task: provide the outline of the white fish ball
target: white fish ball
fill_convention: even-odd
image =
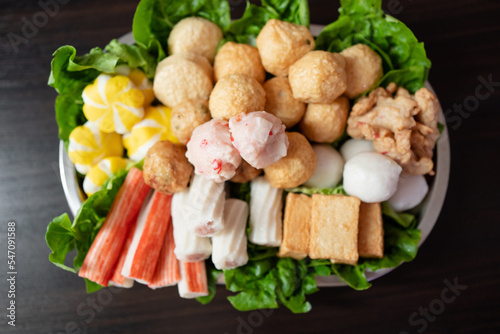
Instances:
[[[397,191],[395,193],[389,200],[389,203],[395,211],[403,211],[411,209],[415,207],[420,204],[425,197],[428,192],[429,187],[423,175],[401,175],[399,179]]]
[[[343,173],[344,183],[344,189],[349,195],[357,197],[363,202],[370,203],[382,202],[387,200],[396,192],[399,178],[402,168],[395,162],[391,159],[381,154],[372,152],[363,152],[354,156],[345,164]]]
[[[340,151],[343,157],[346,162],[354,156],[359,153],[364,152],[375,152],[373,141],[369,140],[349,139],[341,146]]]
[[[313,174],[309,180],[305,182],[305,186],[321,188],[328,188],[336,186],[340,181],[342,177],[342,173],[344,166],[344,160],[338,151],[329,145],[314,145],[312,146],[317,158],[317,166]]]

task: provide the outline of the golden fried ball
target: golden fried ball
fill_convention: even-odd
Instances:
[[[213,87],[213,82],[211,76],[207,73],[207,69],[199,65],[194,61],[178,55],[174,55],[168,57],[160,62],[157,67],[153,87],[155,95],[163,104],[171,108],[184,101],[194,99],[208,100]]]
[[[144,179],[145,183],[151,187],[163,193],[170,194],[184,190],[187,186],[194,167],[190,164],[185,156],[186,148],[183,144],[174,144],[168,141],[160,141],[153,145],[148,151],[143,165]]]
[[[380,56],[369,47],[363,44],[356,44],[344,50],[340,53],[344,58],[346,62],[345,70],[347,75],[347,86],[345,94],[350,100],[369,90],[383,75],[382,60]]]
[[[182,52],[191,52],[199,54],[205,57],[211,62],[213,62],[218,46],[223,37],[222,31],[217,25],[206,19],[198,17],[188,17],[178,22],[173,28],[168,39],[169,54],[176,54]]]
[[[236,174],[232,177],[230,181],[237,183],[245,183],[251,181],[262,173],[262,169],[257,169],[253,167],[244,160],[243,159],[240,165],[236,170]]]
[[[313,174],[316,168],[317,160],[315,153],[310,143],[302,134],[295,132],[286,132],[289,140],[289,147],[286,156],[274,163],[264,169],[265,176],[272,187],[279,188],[290,188],[299,186],[308,180]]]
[[[228,42],[222,46],[215,57],[214,70],[215,81],[217,81],[228,74],[239,73],[245,74],[253,78],[262,84],[265,79],[265,73],[258,50],[254,47],[246,44],[241,44],[232,42]]]
[[[314,50],[315,44],[313,36],[307,27],[274,19],[270,19],[265,25],[257,37],[256,44],[264,67],[266,71],[276,76],[288,76],[289,67],[310,51]]]
[[[189,140],[195,128],[211,119],[210,113],[208,107],[208,100],[188,100],[183,102],[172,108],[171,119],[171,128],[175,137],[179,139],[180,142],[186,144]]]
[[[350,105],[349,106],[349,101],[345,96],[341,96],[332,103],[330,104],[308,104],[305,114],[302,120],[299,124],[300,131],[311,141],[321,143],[330,143],[334,141],[344,133],[345,129]]]
[[[305,103],[299,101],[294,98],[288,79],[284,77],[275,77],[266,82],[263,87],[266,93],[266,100],[265,111],[274,115],[280,119],[288,129],[299,122],[303,116],[306,109]]]
[[[345,61],[340,54],[323,51],[312,51],[307,54],[290,67],[289,74],[289,81],[295,98],[303,102],[310,103],[319,103],[326,104],[331,103],[337,98],[344,93],[347,86],[346,80]]]
[[[264,110],[265,102],[266,101],[265,92],[261,85],[255,79],[243,74],[237,73],[225,76],[218,81],[213,90],[209,100],[209,108],[213,118],[218,117],[228,119],[241,113],[247,113],[255,111],[260,111]]]
[[[213,80],[214,75],[213,71],[213,67],[207,59],[207,58],[198,54],[190,52],[183,52],[179,53],[169,57],[173,62],[178,57],[182,57],[187,59],[195,63],[201,67],[209,77]]]

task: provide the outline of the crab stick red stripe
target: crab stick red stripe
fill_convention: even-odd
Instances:
[[[152,280],[160,253],[170,221],[171,205],[172,196],[156,191],[145,202],[139,216],[132,243],[128,251],[127,256],[121,274],[126,277],[134,279],[141,283],[148,284]]]
[[[134,232],[137,221],[136,220],[128,234],[127,238],[113,275],[110,280],[110,284],[114,286],[126,288],[131,288],[134,283],[134,279],[127,278],[121,275],[121,271],[125,262],[126,257],[134,236]]]
[[[169,224],[165,238],[158,260],[153,278],[148,286],[153,289],[175,285],[181,280],[181,276],[179,262],[174,254],[175,244],[173,234],[173,224]]]
[[[181,280],[178,285],[179,295],[183,298],[195,298],[209,295],[208,294],[208,287],[206,270],[205,261],[193,262],[185,262],[181,261]]]
[[[88,252],[78,275],[104,286],[107,286],[112,276],[115,269],[129,232],[136,219],[145,198],[150,190],[150,187],[144,182],[142,171],[136,168],[131,168],[122,186],[119,191],[107,216],[104,222]]]

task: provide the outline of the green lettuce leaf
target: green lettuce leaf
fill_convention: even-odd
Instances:
[[[194,0],[190,1],[176,0],[171,1],[159,0],[142,0],[139,4],[135,13],[133,21],[133,34],[137,44],[148,50],[152,54],[156,55],[158,61],[164,58],[168,53],[168,46],[167,42],[170,33],[175,24],[186,17],[195,16],[207,19],[218,25],[223,30],[231,23],[229,3],[224,0]]]
[[[303,25],[309,27],[309,8],[307,0],[287,0],[283,1],[273,0],[262,0],[262,6],[258,6],[247,2],[247,6],[241,19],[236,20],[226,29],[225,34],[226,40],[253,45],[255,46],[255,40],[264,25],[271,19],[276,19]]]
[[[416,216],[408,213],[399,213],[394,210],[390,205],[388,202],[382,202],[381,206],[382,210],[382,214],[391,219],[403,227],[407,228],[416,226],[417,222]]]
[[[277,248],[259,246],[249,243],[248,247],[249,255],[249,262],[244,266],[230,270],[223,270],[227,289],[239,294],[227,298],[235,308],[241,311],[247,311],[265,308],[278,308],[280,302],[294,313],[305,313],[311,309],[310,303],[306,301],[306,295],[318,291],[314,277],[316,271],[309,268],[304,260],[297,261],[290,258],[280,258],[276,257]]]
[[[75,273],[80,269],[93,241],[106,217],[117,194],[125,179],[129,169],[134,166],[142,169],[142,161],[116,173],[104,184],[100,190],[88,198],[82,205],[72,224],[67,213],[55,218],[48,226],[45,238],[51,252],[49,259],[53,264],[65,270]],[[75,249],[78,251],[73,259],[73,267],[65,265],[66,256]],[[87,291],[92,292],[99,288],[96,283],[87,282]]]
[[[343,187],[343,185],[341,185],[331,188],[323,188],[305,187],[305,186],[293,188],[286,188],[285,191],[295,193],[302,193],[307,195],[318,194],[328,195],[341,194],[346,195],[346,193]]]
[[[365,0],[359,1],[341,0],[340,16],[336,21],[325,27],[318,37],[316,43],[316,49],[334,52],[339,52],[346,48],[359,43],[367,44],[382,57],[385,76],[374,86],[385,86],[393,82],[408,89],[412,93],[422,87],[427,79],[431,63],[426,54],[423,43],[419,43],[417,39],[409,28],[398,20],[384,13],[381,8],[381,0]]]

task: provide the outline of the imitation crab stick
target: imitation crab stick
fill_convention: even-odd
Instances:
[[[178,285],[179,295],[183,298],[195,298],[209,295],[208,294],[208,287],[206,270],[205,261],[200,261],[198,262],[181,262],[181,276],[182,278]]]
[[[121,275],[121,271],[125,262],[126,257],[134,236],[134,231],[137,223],[137,219],[129,231],[129,232],[122,251],[119,259],[115,269],[113,275],[110,280],[110,284],[114,286],[126,288],[131,288],[134,283],[134,279],[127,278]]]
[[[171,203],[172,195],[169,195],[156,191],[145,202],[141,210],[134,233],[134,237],[128,252],[121,274],[125,277],[134,279],[141,283],[147,284],[151,282],[162,246],[170,220]]]
[[[224,230],[212,237],[212,261],[217,269],[232,269],[243,265],[248,262],[247,246],[246,227],[249,212],[248,205],[245,201],[234,199],[227,199],[225,202],[224,215],[225,225]]]
[[[195,175],[192,179],[189,191],[189,199],[184,208],[184,214],[190,225],[190,230],[201,237],[206,237],[211,236],[221,231],[224,227],[223,216],[225,197],[224,183],[218,183],[203,176]]]
[[[200,237],[190,231],[188,227],[190,222],[184,214],[184,206],[189,202],[189,189],[174,194],[172,201],[172,221],[174,232],[175,248],[174,252],[178,260],[193,262],[200,261],[206,259],[211,255],[212,247],[209,238]]]
[[[131,168],[122,186],[119,191],[105,220],[86,256],[82,266],[79,272],[79,276],[90,280],[104,286],[107,286],[112,276],[115,269],[129,232],[136,219],[145,198],[150,190],[149,186],[144,183],[142,171],[136,168]]]
[[[258,177],[251,181],[250,217],[250,224],[251,230],[249,236],[249,240],[255,244],[267,246],[280,246],[282,239],[282,198],[283,190],[272,187],[264,177]]]
[[[153,289],[175,285],[181,280],[181,276],[179,262],[175,256],[174,251],[175,245],[173,233],[173,224],[169,224],[165,238],[158,260],[153,278],[148,286]]]

